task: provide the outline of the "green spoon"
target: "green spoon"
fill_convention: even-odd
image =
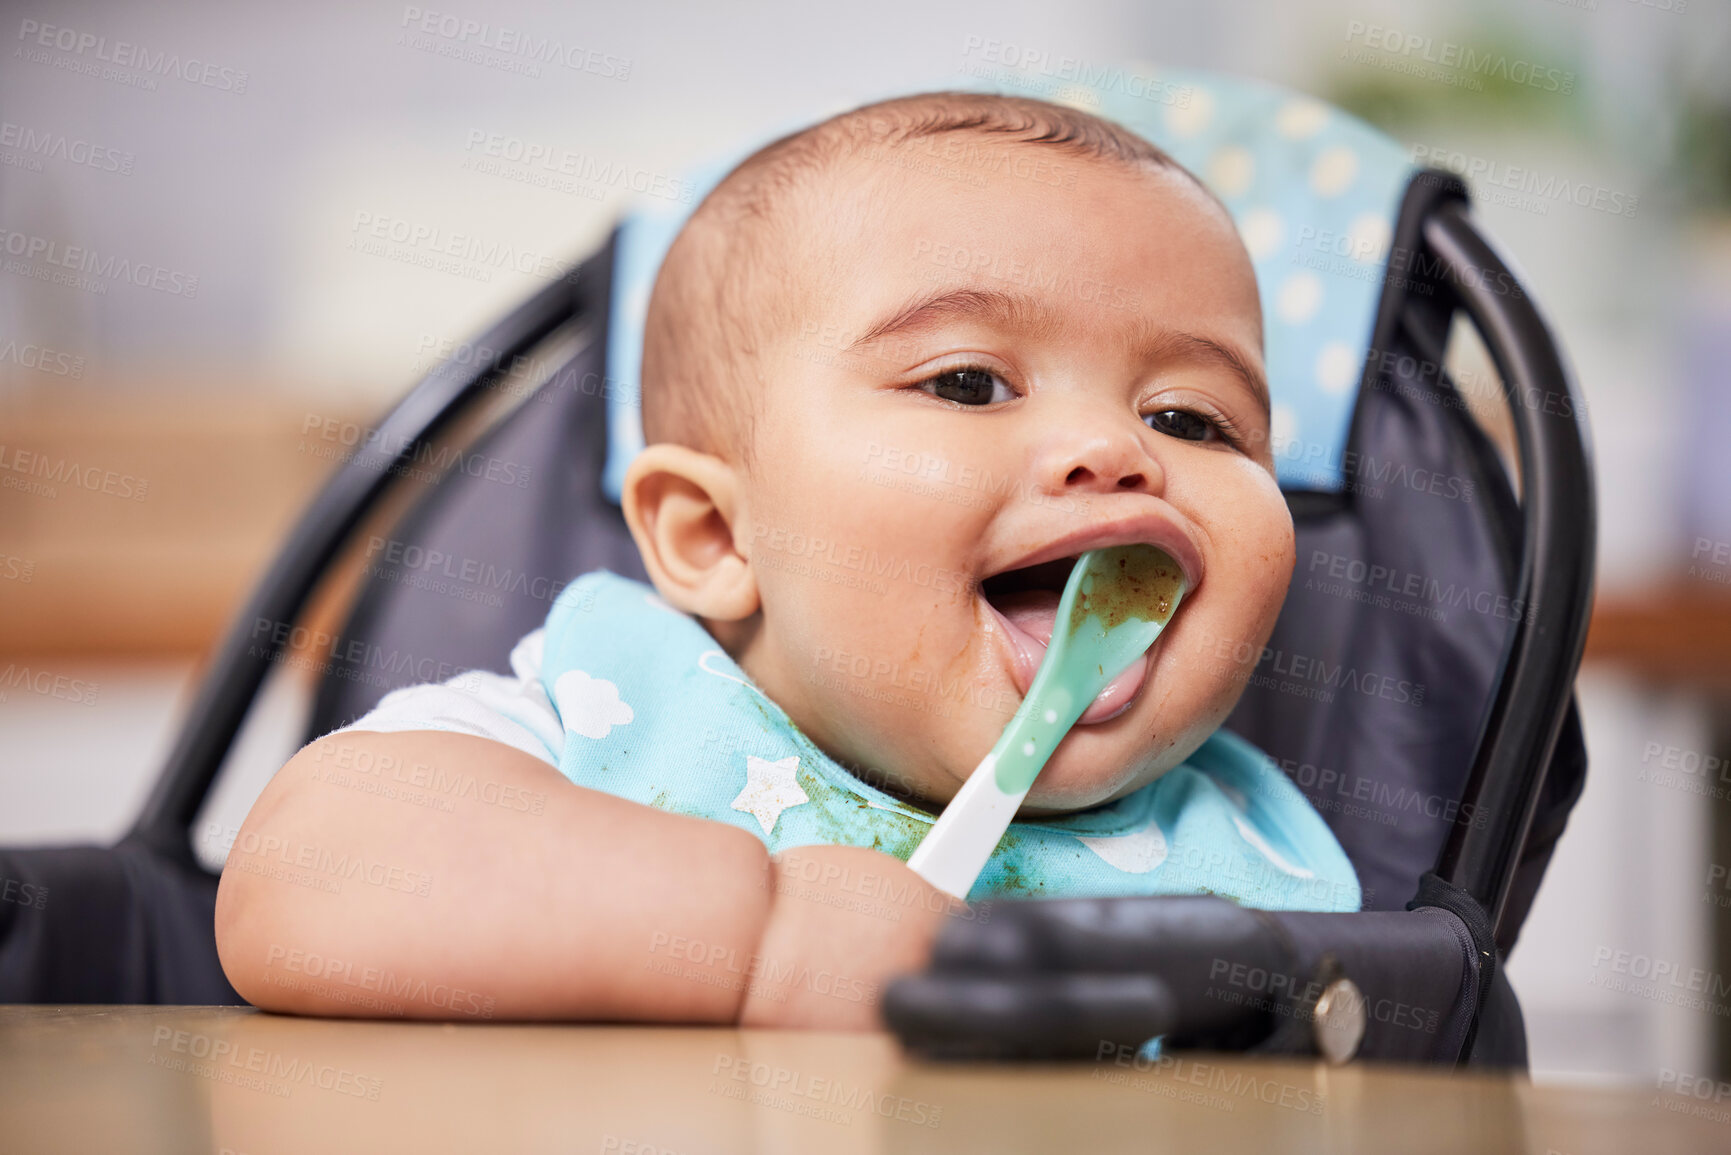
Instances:
[[[996,742],[910,857],[907,865],[940,890],[964,900],[1046,762],[1083,712],[1108,683],[1151,647],[1174,613],[1186,589],[1183,572],[1167,554],[1153,546],[1137,544],[1089,551],[1080,557],[1069,576],[1059,604],[1045,656],[1026,697]]]

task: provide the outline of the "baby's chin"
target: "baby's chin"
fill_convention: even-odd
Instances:
[[[1048,764],[1025,800],[1021,812],[1024,816],[1047,815],[1085,810],[1116,800],[1153,781],[1159,774],[1132,766],[1102,768],[1097,764],[1085,767],[1073,767]]]
[[[1042,770],[1018,814],[1021,819],[1085,810],[1116,800],[1155,780],[1162,771],[1147,764],[1146,758],[1128,762],[1076,756],[1078,752],[1061,749]],[[951,792],[958,789],[976,767],[970,766],[948,770]],[[942,810],[943,803],[927,803],[934,810]]]

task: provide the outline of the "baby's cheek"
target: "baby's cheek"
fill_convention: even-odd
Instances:
[[[1284,499],[1273,479],[1258,468],[1238,494],[1238,500],[1232,503],[1233,522],[1227,538],[1230,559],[1226,559],[1247,616],[1266,620],[1270,628],[1284,601],[1295,566],[1295,541],[1292,521]]]
[[[1178,638],[1194,692],[1192,706],[1210,716],[1236,698],[1254,671],[1284,603],[1293,569],[1293,539],[1290,519],[1277,492],[1263,494],[1258,486],[1241,484],[1235,488],[1222,487],[1206,527],[1215,547],[1208,552],[1208,567],[1187,622],[1182,622]],[[1269,497],[1280,504],[1271,508]],[[1186,615],[1181,604],[1179,618]]]
[[[1271,626],[1284,604],[1294,570],[1294,548],[1289,523],[1284,527],[1284,534],[1268,542],[1258,553],[1256,561],[1251,567],[1258,603],[1262,608],[1262,615]]]

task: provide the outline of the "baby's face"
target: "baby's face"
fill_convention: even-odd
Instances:
[[[1183,176],[1066,159],[1055,171],[1048,151],[1007,145],[1006,161],[983,187],[904,167],[859,160],[803,218],[801,323],[764,350],[752,467],[743,470],[736,542],[758,581],[762,615],[738,655],[746,671],[830,754],[877,784],[936,806],[948,800],[996,740],[1036,673],[1069,566],[1086,549],[1137,542],[1159,545],[1186,570],[1190,591],[1150,654],[1108,688],[1054,753],[1026,801],[1029,814],[1081,808],[1130,793],[1179,763],[1228,715],[1245,675],[1226,655],[1265,643],[1286,593],[1295,558],[1291,520],[1272,473],[1257,291],[1249,261],[1226,215]]]

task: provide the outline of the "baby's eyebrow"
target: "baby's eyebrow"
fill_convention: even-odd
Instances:
[[[1271,410],[1269,389],[1264,376],[1255,365],[1233,346],[1202,335],[1182,331],[1154,329],[1136,344],[1142,355],[1147,361],[1188,360],[1214,364],[1227,369],[1237,376],[1255,399],[1264,415],[1268,415]]]
[[[1015,329],[1035,340],[1053,335],[1061,326],[1060,320],[1040,302],[1023,295],[989,288],[954,288],[921,295],[872,325],[848,347],[851,353],[893,336],[934,327],[952,319],[971,319]],[[1255,363],[1231,345],[1200,334],[1162,328],[1147,318],[1140,318],[1131,342],[1142,362],[1189,360],[1213,364],[1231,371],[1249,391],[1265,415],[1270,412],[1270,396],[1266,379]]]
[[[1024,330],[1033,330],[1036,336],[1048,335],[1056,328],[1055,319],[1038,303],[1024,296],[993,289],[956,288],[934,291],[916,298],[892,314],[875,323],[849,347],[855,351],[888,337],[911,331],[933,327],[947,320],[959,318],[975,319]]]

